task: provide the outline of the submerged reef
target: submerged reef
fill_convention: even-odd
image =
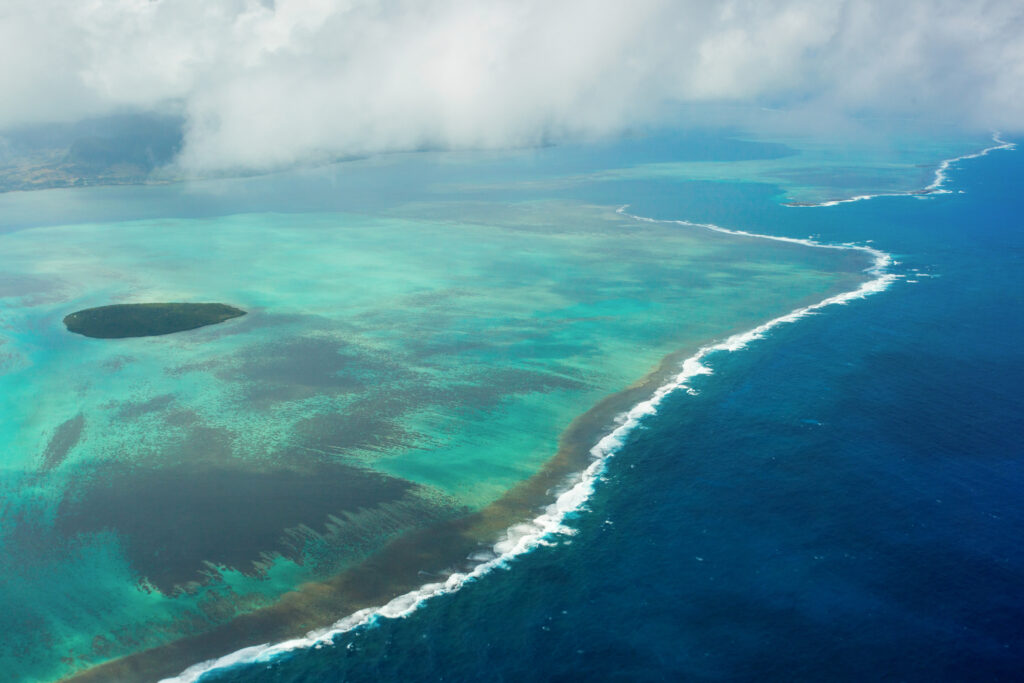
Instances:
[[[175,303],[162,303],[116,304],[81,310],[70,314],[63,319],[66,328],[71,332],[94,338],[125,338],[164,335],[215,324],[247,314],[243,310],[221,303]]]

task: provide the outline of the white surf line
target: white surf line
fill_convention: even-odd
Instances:
[[[935,194],[946,194],[951,191],[941,188],[948,179],[948,172],[952,165],[960,161],[982,157],[993,151],[1005,149],[1010,150],[1016,148],[1016,144],[1002,139],[1000,132],[993,132],[992,141],[996,144],[976,152],[941,161],[936,169],[933,182],[923,189],[906,191],[858,195],[853,197],[816,203],[803,203],[795,202],[783,204],[784,206],[796,208],[812,208],[833,206],[881,197],[912,196],[925,196]]]
[[[394,619],[410,615],[431,598],[451,593],[498,568],[504,568],[510,560],[541,546],[553,545],[553,537],[576,534],[576,530],[565,525],[565,519],[571,513],[581,511],[593,493],[608,460],[620,450],[629,434],[649,416],[654,415],[665,398],[678,390],[696,393],[688,383],[695,377],[712,374],[713,370],[702,362],[710,355],[719,352],[734,352],[765,336],[773,328],[807,317],[828,306],[845,304],[884,290],[900,276],[885,271],[892,262],[890,255],[871,247],[853,244],[826,244],[811,240],[759,234],[682,220],[659,220],[626,214],[627,205],[619,208],[618,213],[638,221],[670,223],[702,228],[727,234],[800,244],[816,248],[863,251],[873,257],[873,265],[865,271],[874,276],[854,290],[829,297],[815,304],[796,309],[749,330],[702,347],[682,363],[680,371],[670,380],[656,389],[650,398],[639,403],[616,419],[617,427],[589,450],[593,461],[575,479],[573,484],[564,491],[534,519],[510,527],[485,557],[477,557],[481,562],[469,571],[453,573],[443,581],[427,584],[397,597],[382,606],[366,608],[345,617],[326,628],[312,631],[302,637],[274,644],[261,644],[239,650],[220,658],[193,665],[175,677],[164,679],[159,683],[196,683],[205,673],[242,664],[265,663],[288,652],[321,647],[329,643],[337,636],[371,624],[380,619]]]
[[[937,191],[948,179],[948,172],[951,165],[963,160],[978,158],[983,157],[993,151],[1006,149],[1011,150],[1016,148],[1016,144],[1002,139],[1000,132],[997,131],[992,134],[992,140],[996,144],[975,153],[968,154],[942,161],[935,172],[935,179],[932,184],[924,189],[931,191]]]

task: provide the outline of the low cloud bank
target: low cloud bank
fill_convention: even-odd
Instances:
[[[177,162],[188,171],[205,172],[268,168],[347,155],[428,147],[500,147],[532,145],[563,138],[605,134],[663,120],[676,104],[711,102],[799,108],[837,115],[882,114],[950,121],[966,126],[1024,130],[1024,6],[1017,0],[820,1],[588,0],[221,0],[15,0],[0,10],[0,44],[5,45],[8,67],[0,72],[0,127],[83,118],[128,109],[180,112],[186,120],[185,142]]]

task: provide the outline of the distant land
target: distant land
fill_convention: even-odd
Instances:
[[[0,132],[0,192],[100,185],[121,185],[160,181],[172,181],[176,178],[153,173],[171,162],[181,149],[183,138],[183,120],[176,115],[140,114],[115,115],[69,123],[37,124]]]
[[[109,339],[165,335],[215,324],[247,314],[243,310],[221,303],[173,303],[160,303],[117,304],[81,310],[66,316],[63,321],[69,331],[89,337]]]

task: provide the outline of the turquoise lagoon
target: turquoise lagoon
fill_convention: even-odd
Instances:
[[[4,587],[0,666],[17,680],[51,681],[83,671],[105,681],[173,674],[193,662],[320,626],[467,562],[466,555],[547,502],[621,413],[676,370],[677,363],[702,345],[860,285],[871,260],[863,253],[719,233],[696,225],[639,221],[615,210],[632,195],[673,194],[672,210],[696,209],[723,187],[799,178],[775,193],[808,202],[833,197],[837,165],[854,163],[819,142],[798,154],[792,140],[752,142],[727,136],[665,137],[507,153],[394,155],[267,177],[154,186],[17,193],[0,197],[0,437],[3,446],[0,574]],[[250,313],[215,326],[162,337],[104,340],[72,336],[60,324],[67,313],[92,306],[147,301],[218,301]],[[978,148],[977,137],[895,154],[883,165],[910,190],[928,183],[936,160]],[[898,187],[879,176],[873,190]]]

